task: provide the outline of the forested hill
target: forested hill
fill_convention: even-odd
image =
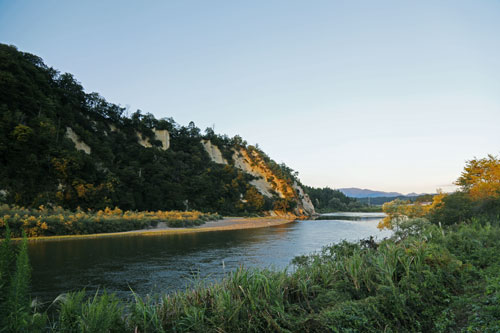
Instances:
[[[45,65],[40,57],[18,51],[16,47],[0,44],[0,201],[7,203],[30,207],[45,205],[58,205],[66,208],[99,209],[116,206],[128,210],[180,210],[189,209],[226,214],[259,213],[273,211],[279,213],[313,214],[314,208],[303,190],[295,172],[285,165],[276,163],[258,148],[249,145],[238,136],[231,138],[219,135],[208,129],[203,132],[191,122],[188,126],[181,126],[172,119],[157,119],[151,114],[138,111],[129,116],[124,115],[124,108],[108,102],[96,93],[86,93],[80,83],[69,73],[61,74],[56,70]]]

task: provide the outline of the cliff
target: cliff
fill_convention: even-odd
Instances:
[[[2,202],[31,207],[43,205],[57,205],[66,208],[99,209],[116,206],[129,210],[180,210],[189,209],[235,215],[242,214],[292,214],[301,215],[314,213],[314,208],[305,194],[295,173],[285,165],[278,165],[263,152],[247,144],[239,137],[230,138],[207,129],[204,134],[192,122],[186,126],[179,125],[172,118],[157,119],[151,114],[138,111],[126,116],[122,107],[108,102],[97,93],[87,93],[71,74],[63,74],[45,65],[40,57],[19,51],[14,47],[0,44],[0,77],[6,79],[0,81],[0,188],[4,194],[0,198]]]
[[[257,189],[259,193],[268,198],[272,198],[276,196],[282,199],[294,200],[295,204],[293,211],[298,216],[315,214],[314,206],[308,196],[295,179],[286,179],[273,172],[259,151],[252,146],[247,147],[232,148],[232,155],[231,164],[246,173],[254,177],[249,183]],[[204,140],[203,143],[205,149],[213,162],[221,164],[229,164],[223,157],[219,148],[208,140]],[[286,211],[275,209],[268,212],[273,215],[282,215],[287,213]]]

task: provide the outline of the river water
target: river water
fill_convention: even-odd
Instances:
[[[98,289],[116,293],[119,297],[130,297],[130,289],[141,295],[158,292],[163,293],[181,289],[200,279],[208,281],[221,279],[224,275],[240,266],[265,268],[272,267],[279,269],[287,267],[294,257],[320,250],[323,246],[345,240],[354,241],[372,236],[379,240],[390,235],[390,231],[380,231],[375,227],[384,215],[380,213],[342,213],[322,215],[322,220],[293,222],[288,224],[266,228],[209,232],[188,234],[148,236],[142,235],[129,235],[106,238],[31,242],[29,246],[29,253],[32,266],[32,296],[48,301],[65,292],[79,290],[83,288],[91,292]]]

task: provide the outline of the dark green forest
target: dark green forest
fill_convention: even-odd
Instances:
[[[380,206],[387,202],[390,202],[397,199],[413,202],[432,202],[432,197],[433,199],[434,194],[424,194],[426,195],[414,196],[401,196],[387,197],[383,197],[357,198],[358,201],[364,204],[371,205],[378,205]]]
[[[382,209],[378,207],[371,207],[367,204],[362,202],[355,198],[348,197],[340,191],[328,187],[322,188],[315,188],[304,185],[304,189],[309,196],[317,212],[321,213],[336,212],[372,211],[379,211]]]
[[[285,206],[291,209],[294,205],[283,205],[282,199],[262,197],[249,182],[253,177],[235,167],[232,159],[233,149],[248,146],[242,138],[219,135],[209,128],[203,132],[192,122],[185,126],[180,125],[170,118],[157,119],[151,114],[138,110],[127,117],[125,108],[107,101],[97,93],[86,93],[80,83],[69,73],[63,74],[48,66],[38,56],[18,51],[14,46],[0,45],[0,201],[9,204],[35,208],[41,205],[58,206],[68,209],[100,209],[117,206],[125,210],[195,210],[228,214],[257,213]],[[284,165],[278,164],[260,151],[263,159],[275,174],[289,183],[298,181],[296,172]],[[229,165],[213,163],[201,143],[204,138],[219,147]],[[91,154],[75,149],[74,143],[67,136],[68,126],[91,150]],[[163,150],[161,141],[156,140],[154,130],[168,130],[170,137],[170,149]],[[146,148],[139,144],[138,135],[150,143],[152,147]]]

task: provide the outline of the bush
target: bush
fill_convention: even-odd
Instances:
[[[221,219],[220,214],[207,214],[195,211],[188,212],[170,211],[142,212],[123,211],[118,208],[112,209],[107,208],[96,212],[84,212],[80,210],[73,212],[57,207],[52,209],[48,209],[42,206],[38,209],[28,209],[16,206],[0,205],[0,237],[5,236],[6,231],[5,226],[9,223],[14,237],[20,237],[24,231],[30,237],[62,235],[78,235],[127,231],[144,229],[156,226],[161,221],[165,221],[169,227],[188,227],[202,225],[205,221]]]

